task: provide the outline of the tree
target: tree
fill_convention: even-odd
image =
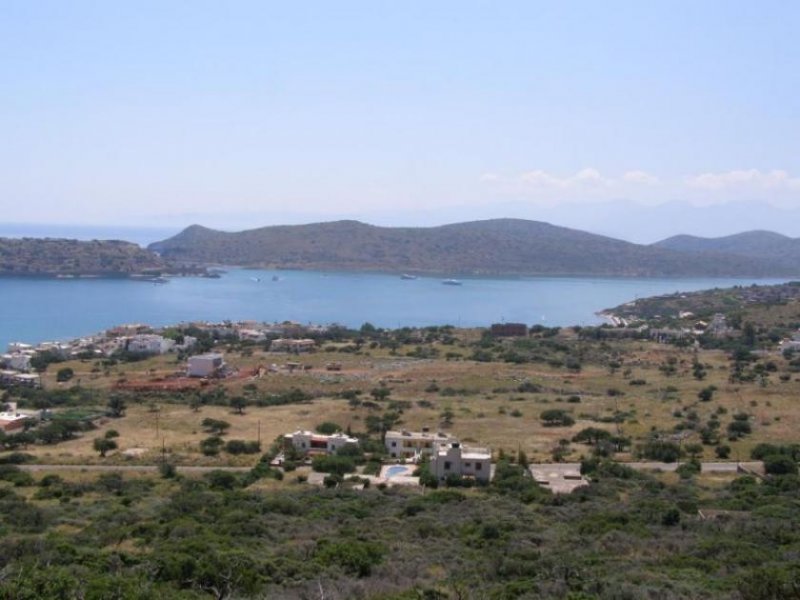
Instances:
[[[124,416],[126,409],[126,403],[123,397],[117,394],[113,394],[109,396],[107,405],[109,417],[119,418]]]
[[[244,410],[248,404],[248,402],[246,398],[242,396],[235,396],[230,399],[230,406],[237,414],[242,415],[244,414]]]
[[[370,393],[376,401],[380,401],[385,400],[389,397],[391,393],[391,389],[387,387],[382,385],[382,386],[372,389]]]
[[[784,454],[775,454],[764,457],[763,461],[765,473],[772,475],[796,475],[798,472],[798,466],[794,459]]]
[[[638,449],[638,454],[642,457],[651,460],[659,461],[667,463],[672,463],[679,459],[681,455],[680,447],[676,443],[667,441],[655,440],[650,440]]]
[[[329,435],[342,431],[342,428],[337,423],[326,421],[316,426],[316,431],[322,434]]]
[[[604,429],[593,427],[590,427],[583,429],[572,438],[572,441],[576,443],[585,443],[589,445],[595,445],[604,440],[610,440],[612,436],[610,432]]]
[[[699,391],[697,395],[700,401],[705,402],[710,402],[713,398],[714,393],[717,389],[716,386],[711,385],[704,388]]]
[[[198,412],[203,405],[203,398],[199,395],[195,394],[190,398],[189,403],[190,408],[194,412]]]
[[[101,457],[105,457],[108,452],[117,449],[117,443],[113,439],[101,438],[95,438],[93,445],[95,451],[99,452]]]
[[[70,380],[74,377],[74,369],[67,367],[58,370],[56,376],[56,382],[66,382]]]
[[[574,424],[575,422],[574,418],[567,412],[561,409],[551,409],[543,411],[540,416],[543,425],[547,427],[570,426]]]
[[[223,420],[214,419],[209,417],[210,418],[204,418],[201,423],[202,426],[206,431],[215,435],[224,435],[226,431],[231,425],[227,422]]]

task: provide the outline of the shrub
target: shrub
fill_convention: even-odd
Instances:
[[[651,440],[639,447],[638,452],[639,456],[646,459],[670,463],[674,462],[679,459],[681,454],[680,448],[677,443],[657,440]]]
[[[56,382],[66,382],[70,380],[74,377],[74,372],[72,368],[66,367],[58,370],[56,376]]]
[[[540,419],[545,427],[569,426],[573,425],[575,422],[574,418],[566,411],[559,409],[550,409],[542,412],[540,415]]]
[[[334,455],[328,456],[316,456],[312,461],[312,467],[314,471],[318,472],[342,475],[346,473],[351,473],[355,471],[355,463],[350,457]]]
[[[775,454],[771,455],[765,456],[763,460],[765,472],[770,475],[796,475],[798,472],[797,462],[792,458],[784,454]]]
[[[224,444],[223,440],[218,436],[213,436],[201,441],[200,446],[201,452],[206,456],[214,456],[218,454]]]
[[[230,440],[225,445],[225,451],[231,454],[237,455],[244,454],[254,454],[261,451],[260,444],[256,441]]]
[[[365,577],[371,575],[373,567],[381,563],[386,550],[381,544],[353,539],[339,541],[319,540],[314,555],[315,559],[325,566],[335,565],[341,567],[346,573],[360,577]]]
[[[316,431],[322,434],[329,435],[342,431],[342,427],[333,422],[327,421],[316,426]]]

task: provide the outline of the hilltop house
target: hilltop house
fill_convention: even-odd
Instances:
[[[0,385],[7,386],[15,386],[37,388],[41,387],[41,380],[39,375],[35,373],[23,373],[12,370],[0,370]]]
[[[725,315],[720,313],[716,313],[706,328],[706,332],[716,337],[724,337],[732,334],[734,330],[731,326],[729,326]]]
[[[225,365],[222,353],[208,353],[189,357],[188,362],[187,373],[189,377],[211,377],[220,374]]]
[[[387,431],[385,437],[385,447],[391,458],[409,458],[417,460],[423,455],[432,455],[437,448],[448,443],[456,440],[444,432],[431,433],[426,428],[419,432],[413,432],[405,430],[399,431]]]
[[[5,354],[0,357],[0,363],[3,367],[17,371],[23,372],[27,372],[31,370],[31,354],[18,352],[16,353],[9,353]]]
[[[27,419],[36,418],[32,415],[23,413],[17,410],[17,405],[14,401],[7,403],[7,410],[0,412],[0,430],[7,432],[23,428]]]
[[[303,454],[334,454],[344,447],[349,446],[358,446],[360,441],[356,438],[348,436],[341,432],[329,435],[316,433],[309,431],[299,430],[292,433],[284,435],[284,445],[287,449],[291,447]]]
[[[488,482],[491,478],[491,451],[484,448],[470,448],[462,446],[459,442],[454,441],[442,446],[438,447],[431,457],[430,464],[431,473],[440,481],[444,481],[450,474],[460,477],[469,477],[482,482]]]

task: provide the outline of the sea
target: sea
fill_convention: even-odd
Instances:
[[[198,320],[229,320],[290,321],[358,327],[366,322],[385,328],[450,324],[457,326],[486,326],[496,322],[520,322],[553,326],[602,324],[597,312],[641,297],[738,285],[781,283],[779,279],[690,278],[686,279],[567,277],[497,278],[463,278],[460,285],[444,285],[441,277],[424,277],[408,280],[397,274],[238,269],[228,269],[220,278],[176,277],[160,283],[120,279],[78,279],[0,278],[0,351],[11,341],[37,342],[73,339],[123,323],[144,323],[158,326]]]

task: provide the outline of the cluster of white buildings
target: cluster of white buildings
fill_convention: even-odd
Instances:
[[[491,478],[492,455],[490,449],[465,446],[452,436],[442,432],[434,432],[424,429],[418,432],[404,430],[387,432],[385,436],[385,446],[390,458],[418,461],[425,457],[429,457],[431,473],[440,481],[444,481],[450,475],[473,478],[479,481],[488,482]]]
[[[193,322],[188,325],[209,333],[216,339],[234,339],[242,341],[250,341],[258,343],[277,338],[298,338],[305,336],[324,333],[328,331],[328,327],[323,325],[305,325],[295,322],[288,321],[279,323],[268,323],[249,320],[245,321],[201,322]]]

